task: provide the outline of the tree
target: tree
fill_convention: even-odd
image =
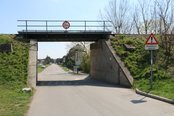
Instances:
[[[133,18],[134,25],[136,30],[137,34],[141,34],[140,33],[141,24],[139,15],[138,11],[138,7],[136,6],[134,11]]]
[[[152,17],[150,17],[154,15],[150,14],[151,10],[150,8],[150,4],[149,0],[138,0],[140,8],[142,19],[143,19],[144,31],[145,34],[148,34],[148,31],[152,21]]]
[[[47,56],[44,60],[43,64],[44,63],[45,64],[49,64],[54,62],[54,61],[51,57]]]
[[[80,45],[82,47],[83,51],[83,52],[87,54],[89,51],[91,42],[74,42],[70,43],[67,47],[69,49],[73,48],[75,46]]]
[[[63,58],[57,58],[56,61],[57,64],[61,64],[63,62]]]
[[[157,0],[156,1],[158,8],[158,13],[160,20],[160,34],[164,33],[166,34],[171,32],[168,32],[172,30],[170,30],[174,20],[173,10],[174,6],[172,0],[157,1]]]
[[[158,8],[158,13],[160,20],[160,30],[161,38],[160,36],[162,43],[162,47],[164,47],[166,51],[166,55],[170,57],[171,56],[172,44],[171,46],[172,42],[173,36],[169,36],[166,34],[172,34],[174,20],[174,13],[173,15],[174,9],[173,10],[174,6],[174,5],[172,0],[157,1],[157,0],[156,1]]]
[[[128,4],[128,0],[121,0],[123,1],[119,0],[120,1],[116,0],[112,0],[109,2],[109,6],[105,9],[105,19],[111,21],[112,26],[114,30],[114,32],[119,34],[125,32],[127,32],[127,30],[131,30],[131,27],[133,27],[128,24],[130,24],[128,20],[128,10],[129,6]]]
[[[65,59],[64,65],[68,67],[69,68],[73,69],[73,66],[75,66],[75,56],[77,52],[78,51],[81,55],[80,56],[81,56],[83,55],[82,54],[86,53],[83,51],[85,51],[83,46],[79,45],[81,44],[76,44],[76,45],[72,47],[69,51],[66,56],[66,61]]]
[[[82,70],[84,72],[89,73],[90,69],[90,58],[89,47],[90,43],[88,42],[74,42],[72,43],[68,46],[68,47],[72,46],[70,50],[69,51],[66,56],[66,60],[64,64],[66,66],[69,68],[73,69],[73,66],[75,66],[75,56],[77,52],[81,54],[80,55],[79,54],[81,63],[80,66],[80,70]]]
[[[131,7],[132,3],[131,6],[128,1],[129,0],[111,0],[110,2],[109,0],[109,5],[105,8],[103,14],[101,14],[102,19],[105,19],[111,21],[112,29],[112,31],[117,33],[118,34],[122,33],[125,34],[129,33],[146,34],[153,32],[156,34],[172,34],[170,33],[174,31],[174,1],[172,0],[137,0],[137,2],[135,2],[135,7]]]
[[[90,54],[84,54],[82,60],[81,67],[80,65],[81,69],[86,73],[89,73],[90,71]]]

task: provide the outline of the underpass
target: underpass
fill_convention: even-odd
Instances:
[[[44,72],[39,73],[38,78],[40,85],[36,87],[36,92],[34,96],[27,115],[30,116],[174,116],[174,106],[166,103],[139,95],[138,95],[131,89],[126,88],[122,88],[118,86],[97,81],[92,79],[88,77],[88,74],[80,74],[78,75],[71,72],[66,72],[59,66],[55,64],[52,64],[43,71]]]
[[[38,48],[38,42],[56,42],[54,41],[61,42],[95,42],[90,44],[90,77],[99,80],[103,81],[117,85],[121,85],[125,87],[132,87],[133,83],[133,78],[128,70],[120,59],[114,52],[113,48],[111,47],[109,39],[112,34],[112,32],[108,29],[112,26],[110,25],[111,21],[107,21],[97,20],[99,21],[91,20],[68,20],[70,21],[64,20],[66,21],[60,20],[18,20],[19,24],[18,27],[23,29],[18,31],[18,33],[17,38],[20,40],[30,42],[29,55],[28,81],[28,85],[33,88],[35,88],[37,83],[38,78],[37,71]],[[55,54],[57,53],[59,52],[55,52]]]

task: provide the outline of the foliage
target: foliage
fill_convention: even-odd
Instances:
[[[12,40],[11,39],[12,37],[13,39],[14,35],[9,35],[1,34],[0,37],[0,43],[11,43]]]
[[[65,61],[63,64],[63,66],[67,67],[68,68],[73,69],[73,66],[75,66],[75,55],[77,51],[78,51],[80,55],[79,54],[81,62],[79,69],[78,67],[78,70],[80,70],[86,73],[89,73],[90,69],[90,57],[89,53],[88,53],[86,48],[84,46],[77,44],[75,46],[70,49],[68,53],[65,57],[66,60]],[[59,59],[59,61],[64,61],[62,59]]]
[[[81,66],[80,66],[83,72],[88,73],[90,72],[90,55],[88,54],[84,54],[82,60]]]
[[[63,63],[63,58],[57,58],[56,61],[57,64],[59,64]]]
[[[147,79],[135,80],[134,84],[134,88],[135,87],[143,91],[152,93],[153,94],[154,94],[165,97],[171,99],[173,99],[174,101],[174,85],[173,87],[174,79],[172,78],[170,79],[159,79],[153,82],[153,89],[151,90],[149,90],[149,80]]]
[[[112,38],[111,40],[111,44],[113,47],[115,51],[121,58],[125,65],[129,70],[134,78],[135,82],[135,84],[134,86],[140,89],[148,91],[149,89],[150,68],[150,52],[144,49],[146,38],[147,37],[139,36],[128,36],[120,35],[122,36],[117,36]],[[151,91],[153,93],[164,96],[170,98],[174,97],[173,91],[174,85],[170,82],[173,82],[173,78],[174,64],[173,59],[166,59],[165,51],[160,45],[160,49],[155,51],[154,50],[154,55],[153,59],[154,59],[153,71],[153,75],[154,87]],[[124,44],[126,44],[134,46],[136,48],[133,50],[126,50]],[[169,96],[165,96],[164,94],[166,91],[170,92],[170,94]],[[162,86],[164,85],[165,83],[167,87]],[[161,91],[160,93],[160,89],[164,91]]]
[[[62,69],[66,72],[70,71],[69,70],[68,68],[62,65],[58,65],[61,66]]]
[[[67,58],[65,63],[62,65],[65,66],[70,69],[73,69],[73,66],[75,66],[75,61],[71,59]]]
[[[38,65],[37,69],[38,71],[38,73],[40,73],[46,68],[50,65],[48,64],[46,65]]]
[[[12,36],[4,35],[0,35],[0,42],[3,43],[12,43],[13,48],[13,52],[7,53],[0,53],[0,84],[15,83],[17,83],[26,84],[27,80],[27,68],[25,67],[28,67],[28,49],[25,43],[21,42],[11,39],[9,38]]]
[[[80,45],[78,44],[76,45],[70,49],[66,56],[65,57],[65,63],[64,61],[63,66],[66,66],[68,68],[73,69],[73,66],[75,66],[75,55],[77,51],[80,53],[80,56],[84,55],[83,54],[83,47]]]
[[[34,94],[32,93],[25,93],[21,91],[21,87],[17,87],[6,85],[0,85],[0,116],[23,116],[26,111],[27,111],[29,107],[28,105],[32,97],[30,97]]]
[[[32,94],[32,92],[30,93],[23,93],[21,90],[22,88],[27,86],[27,80],[28,54],[28,47],[27,43],[14,40],[15,35],[0,35],[0,43],[11,43],[13,47],[13,52],[7,53],[0,53],[0,115],[3,116],[22,116],[27,111],[28,107],[28,103],[30,102]]]
[[[47,65],[48,64],[55,62],[54,61],[51,57],[47,56],[44,60],[43,64]]]
[[[73,70],[73,66],[75,65],[75,61],[74,57],[75,59],[75,54],[76,50],[73,46],[69,51],[66,56],[64,56],[65,61],[63,62],[63,66],[67,67],[68,68]],[[63,59],[63,58],[62,57],[62,59]]]
[[[173,9],[174,5],[173,0],[138,0],[133,6],[130,1],[131,0],[110,0],[105,8],[101,14],[101,18],[104,19],[111,21],[111,23],[107,25],[111,25],[111,27],[112,31],[118,34],[151,34],[149,33],[154,32],[157,34],[173,34],[174,26],[174,19],[173,14],[174,16]],[[170,39],[165,38],[161,40],[165,41],[164,42],[164,44],[168,44],[166,42]],[[166,47],[171,47],[167,45]]]

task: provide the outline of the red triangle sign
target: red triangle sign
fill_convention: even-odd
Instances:
[[[153,44],[158,44],[158,42],[153,33],[152,32],[146,41],[145,45],[146,44],[152,44],[155,45]]]

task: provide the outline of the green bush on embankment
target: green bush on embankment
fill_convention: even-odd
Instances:
[[[0,52],[0,115],[7,116],[20,116],[24,115],[24,114],[28,108],[28,104],[32,95],[32,93],[25,93],[21,91],[23,87],[26,87],[27,85],[27,79],[28,59],[28,47],[27,43],[21,42],[14,39],[15,35],[6,35],[2,34],[4,35],[0,35],[0,44],[5,43],[11,43],[12,45],[13,51],[8,53],[2,52]]]
[[[140,36],[132,37],[134,36],[129,36],[119,35],[121,36],[116,36],[111,39],[111,44],[115,51],[117,55],[119,55],[121,59],[129,70],[131,74],[134,78],[134,88],[137,88],[143,91],[149,91],[150,66],[150,52],[144,49],[145,43],[147,37]],[[160,41],[159,36],[157,36],[159,43],[159,50],[154,51],[154,57],[153,74],[153,87],[150,91],[150,93],[165,97],[167,98],[174,99],[174,53],[173,48],[170,57],[166,57],[165,48],[161,46],[161,42]],[[130,45],[136,48],[128,51],[124,44],[129,45]]]
[[[28,49],[27,44],[13,39],[14,36],[12,35],[0,35],[0,43],[11,43],[12,45],[13,51],[8,53],[0,53],[0,83],[3,84],[18,84],[16,85],[26,84],[27,77],[28,57]]]

